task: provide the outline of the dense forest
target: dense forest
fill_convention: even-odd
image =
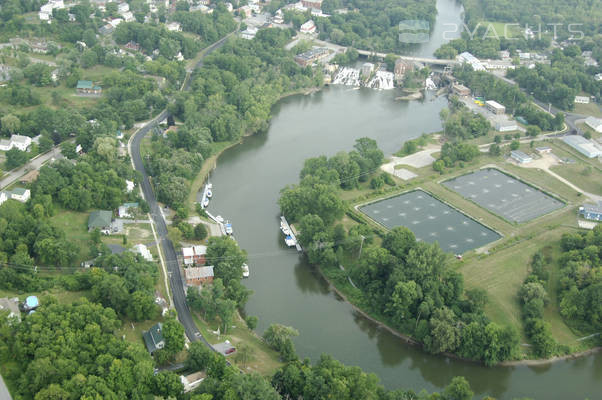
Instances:
[[[384,52],[396,52],[413,47],[399,40],[400,29],[399,25],[402,20],[421,20],[428,21],[432,30],[437,14],[434,0],[423,1],[411,0],[324,0],[322,7],[323,12],[332,16],[325,18],[316,18],[315,21],[318,28],[320,39],[327,40],[345,46],[349,46],[360,49]],[[285,14],[285,21],[290,21],[297,28],[308,19],[308,16],[292,12]],[[347,12],[342,13],[335,11],[346,8]]]

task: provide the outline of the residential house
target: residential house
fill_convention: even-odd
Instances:
[[[121,218],[133,218],[133,210],[139,208],[139,203],[137,202],[128,202],[118,207],[118,216]]]
[[[317,32],[317,28],[313,20],[310,20],[301,25],[300,30],[301,33],[308,34],[313,34]]]
[[[115,18],[111,20],[110,19],[109,24],[115,28],[121,23],[124,21],[122,18]]]
[[[166,25],[166,29],[169,31],[178,31],[176,32],[182,31],[181,24],[178,22],[171,22],[167,24]]]
[[[117,10],[119,14],[122,14],[126,12],[129,12],[130,8],[129,9],[129,4],[124,2],[125,3],[119,3],[117,7]]]
[[[140,50],[140,46],[137,42],[131,41],[127,43],[123,46],[127,49],[135,51],[139,51]]]
[[[214,278],[214,266],[202,266],[200,267],[191,267],[185,268],[185,272],[186,284],[192,286],[199,286],[208,283],[212,283]]]
[[[135,187],[135,185],[133,181],[126,180],[126,189],[127,193],[129,193],[133,191]]]
[[[585,119],[585,124],[591,128],[592,129],[599,133],[602,133],[602,119],[590,116]]]
[[[5,191],[0,191],[0,205],[1,205],[5,202],[10,198],[10,193]]]
[[[597,205],[587,204],[582,205],[584,206],[579,207],[579,212],[582,217],[589,220],[602,221],[602,200]]]
[[[95,85],[94,86],[92,81],[88,80],[79,80],[77,83],[76,90],[78,94],[85,94],[100,95],[102,92],[102,88],[99,86]]]
[[[19,135],[11,135],[11,139],[0,139],[0,150],[5,151],[11,150],[12,148],[16,148],[22,151],[27,151],[29,147],[32,143],[32,138],[27,136]]]
[[[21,310],[26,312],[30,312],[36,309],[39,305],[39,301],[37,297],[35,296],[28,296],[24,302],[19,306]]]
[[[258,29],[253,27],[250,27],[241,32],[241,38],[245,39],[250,40],[254,39],[258,31]]]
[[[583,104],[589,104],[590,100],[590,97],[588,96],[575,96],[574,103]]]
[[[206,261],[207,247],[203,245],[195,245],[188,247],[183,247],[182,249],[183,255],[184,265],[204,265]]]
[[[153,257],[150,251],[145,244],[135,244],[137,245],[133,246],[132,251],[133,252],[140,255],[147,261],[153,261]]]
[[[111,34],[114,31],[115,27],[110,24],[107,24],[99,28],[99,33],[104,36]]]
[[[302,5],[306,8],[308,9],[312,9],[321,10],[322,4],[322,0],[301,0]]]
[[[283,24],[284,22],[284,18],[281,9],[280,9],[276,11],[274,16],[272,20],[275,24]]]
[[[162,332],[162,323],[157,323],[151,327],[148,331],[144,332],[143,335],[144,341],[148,351],[151,355],[158,350],[163,349],[165,345],[165,341]]]
[[[131,11],[127,11],[122,14],[121,15],[124,21],[127,22],[131,22],[135,21],[135,18],[132,12]]]
[[[20,312],[18,304],[18,298],[11,298],[11,299],[4,297],[6,298],[0,298],[0,311],[7,311],[9,312],[8,316],[9,318],[14,317],[18,319],[20,322]]]
[[[30,198],[31,194],[29,189],[21,188],[14,188],[10,193],[10,198],[18,201],[23,203],[27,202]]]
[[[532,158],[528,155],[521,151],[517,150],[513,150],[512,152],[511,150],[511,157],[515,160],[520,164],[524,164],[528,163],[532,161]]]
[[[204,372],[197,372],[185,376],[183,375],[180,376],[180,380],[184,387],[184,393],[187,393],[197,388],[202,382],[205,379],[206,375]]]
[[[98,228],[102,232],[107,234],[110,233],[112,218],[112,212],[107,210],[96,210],[91,212],[88,221],[88,230],[91,231]]]

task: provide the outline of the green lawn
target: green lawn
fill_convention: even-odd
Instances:
[[[584,165],[580,163],[574,164],[564,164],[551,167],[551,170],[566,179],[570,181],[583,190],[595,194],[602,194],[602,171],[594,168],[588,165]]]
[[[583,104],[579,103],[575,104],[574,112],[580,114],[589,116],[593,116],[597,118],[602,118],[602,108],[597,103],[591,102],[587,104]]]
[[[60,209],[50,219],[50,223],[64,231],[67,239],[76,244],[80,251],[77,260],[77,264],[88,259],[89,259],[89,253],[90,235],[87,229],[87,224],[89,213],[64,210]]]
[[[237,314],[236,319],[233,324],[235,327],[230,329],[227,333],[219,336],[213,333],[217,328],[217,322],[209,323],[205,322],[199,315],[193,313],[193,318],[197,326],[202,334],[209,343],[214,344],[228,340],[235,345],[242,343],[249,345],[253,350],[253,359],[244,366],[237,363],[233,356],[227,359],[246,372],[256,372],[264,376],[271,376],[279,368],[283,365],[279,360],[279,354],[268,346],[261,338],[247,328],[245,322]]]

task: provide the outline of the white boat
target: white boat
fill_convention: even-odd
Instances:
[[[225,231],[227,235],[232,235],[233,233],[232,223],[226,222],[225,227]]]
[[[295,239],[289,235],[287,235],[285,239],[285,242],[287,246],[291,247],[296,246],[297,243]]]
[[[203,201],[203,207],[208,207],[209,203],[209,199],[207,198],[206,197]]]
[[[243,276],[243,278],[248,278],[250,274],[249,268],[248,264],[244,263],[242,266]]]
[[[290,230],[286,227],[281,226],[281,229],[282,231],[285,236],[289,236],[290,234]]]
[[[223,217],[219,215],[215,217],[215,220],[219,223],[223,223],[224,221]]]
[[[206,193],[206,197],[209,198],[213,197],[212,196],[212,191],[209,189],[207,189]]]

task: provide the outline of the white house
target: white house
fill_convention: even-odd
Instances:
[[[29,189],[20,188],[16,188],[12,190],[10,198],[21,202],[24,203],[29,200],[31,195]]]
[[[602,119],[590,116],[585,119],[585,124],[597,132],[602,133]]]
[[[129,4],[124,2],[125,3],[122,3],[118,4],[118,13],[122,14],[127,12],[131,9],[129,9]]]
[[[126,180],[126,191],[129,193],[133,191],[135,186],[134,182],[132,181]]]
[[[1,205],[6,201],[8,200],[10,194],[7,195],[7,192],[3,191],[0,191],[0,205]]]
[[[589,104],[590,100],[589,96],[575,96],[574,102],[576,103],[585,104]]]
[[[135,21],[135,18],[132,12],[131,11],[127,11],[120,15],[123,17],[123,18],[125,22],[131,22]]]
[[[312,34],[316,32],[317,28],[313,20],[310,20],[305,23],[301,25],[300,30],[301,33],[310,34]]]
[[[259,29],[252,27],[250,27],[245,30],[241,32],[241,38],[245,39],[250,40],[254,39],[258,30]]]
[[[179,22],[171,22],[167,24],[166,25],[166,29],[169,31],[183,31]]]
[[[0,139],[0,151],[7,151],[13,149],[11,148],[16,148],[22,151],[26,151],[32,143],[32,139],[30,137],[21,135],[12,135],[10,139]]]
[[[145,260],[149,261],[153,261],[153,257],[148,248],[143,244],[136,244],[132,249],[133,252],[141,255]]]
[[[108,22],[114,28],[118,26],[124,20],[121,18],[115,18]]]

